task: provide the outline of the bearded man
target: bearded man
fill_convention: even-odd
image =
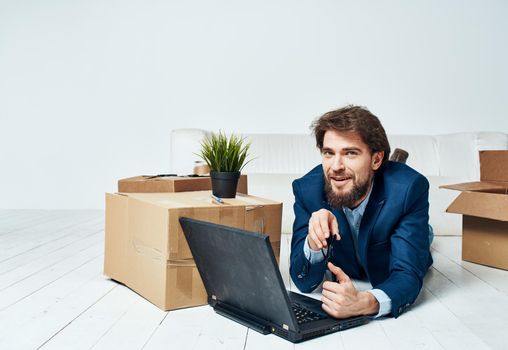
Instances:
[[[322,154],[322,163],[301,178],[293,182],[295,220],[291,245],[290,272],[293,282],[303,292],[310,292],[320,285],[328,269],[336,277],[322,284],[322,309],[333,317],[342,318],[360,315],[389,316],[397,317],[415,301],[422,287],[423,279],[432,262],[429,246],[432,239],[432,232],[429,228],[428,202],[429,184],[425,177],[405,164],[389,161],[390,147],[385,131],[378,118],[365,108],[357,106],[349,106],[326,113],[312,124],[317,146]],[[369,281],[372,286],[372,290],[358,291],[349,278]]]

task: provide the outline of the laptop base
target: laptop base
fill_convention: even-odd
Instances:
[[[246,313],[236,308],[222,304],[216,304],[214,307],[215,312],[223,316],[239,323],[260,333],[264,335],[271,333],[271,327],[260,319],[258,319],[254,316]]]

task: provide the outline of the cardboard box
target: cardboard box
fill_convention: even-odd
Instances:
[[[240,194],[234,199],[224,199],[224,204],[219,204],[211,199],[211,191],[196,191],[176,193],[106,193],[106,227],[104,273],[113,279],[126,285],[162,309],[167,310],[206,304],[207,295],[178,220],[183,216],[240,228],[269,235],[277,259],[280,251],[282,203],[256,197]]]
[[[211,180],[209,176],[167,176],[161,177],[139,176],[118,180],[118,192],[125,193],[142,193],[183,192],[194,191],[211,190]],[[247,179],[247,175],[241,175],[239,181],[237,188],[238,193],[248,194]]]
[[[462,260],[500,268],[508,270],[508,151],[480,151],[480,181],[442,186],[441,188],[451,189],[461,191],[460,195],[449,206],[446,211],[452,213],[463,214]]]

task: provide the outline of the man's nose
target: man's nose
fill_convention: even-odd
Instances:
[[[345,168],[343,161],[343,159],[340,155],[336,155],[334,158],[331,166],[333,171],[337,172],[340,171],[344,170]]]

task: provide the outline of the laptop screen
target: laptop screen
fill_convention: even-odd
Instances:
[[[279,325],[286,325],[293,330],[297,329],[296,322],[290,308],[289,299],[270,245],[268,236],[225,226],[187,218],[181,218],[180,222],[209,297],[214,296],[218,302],[222,302]]]

